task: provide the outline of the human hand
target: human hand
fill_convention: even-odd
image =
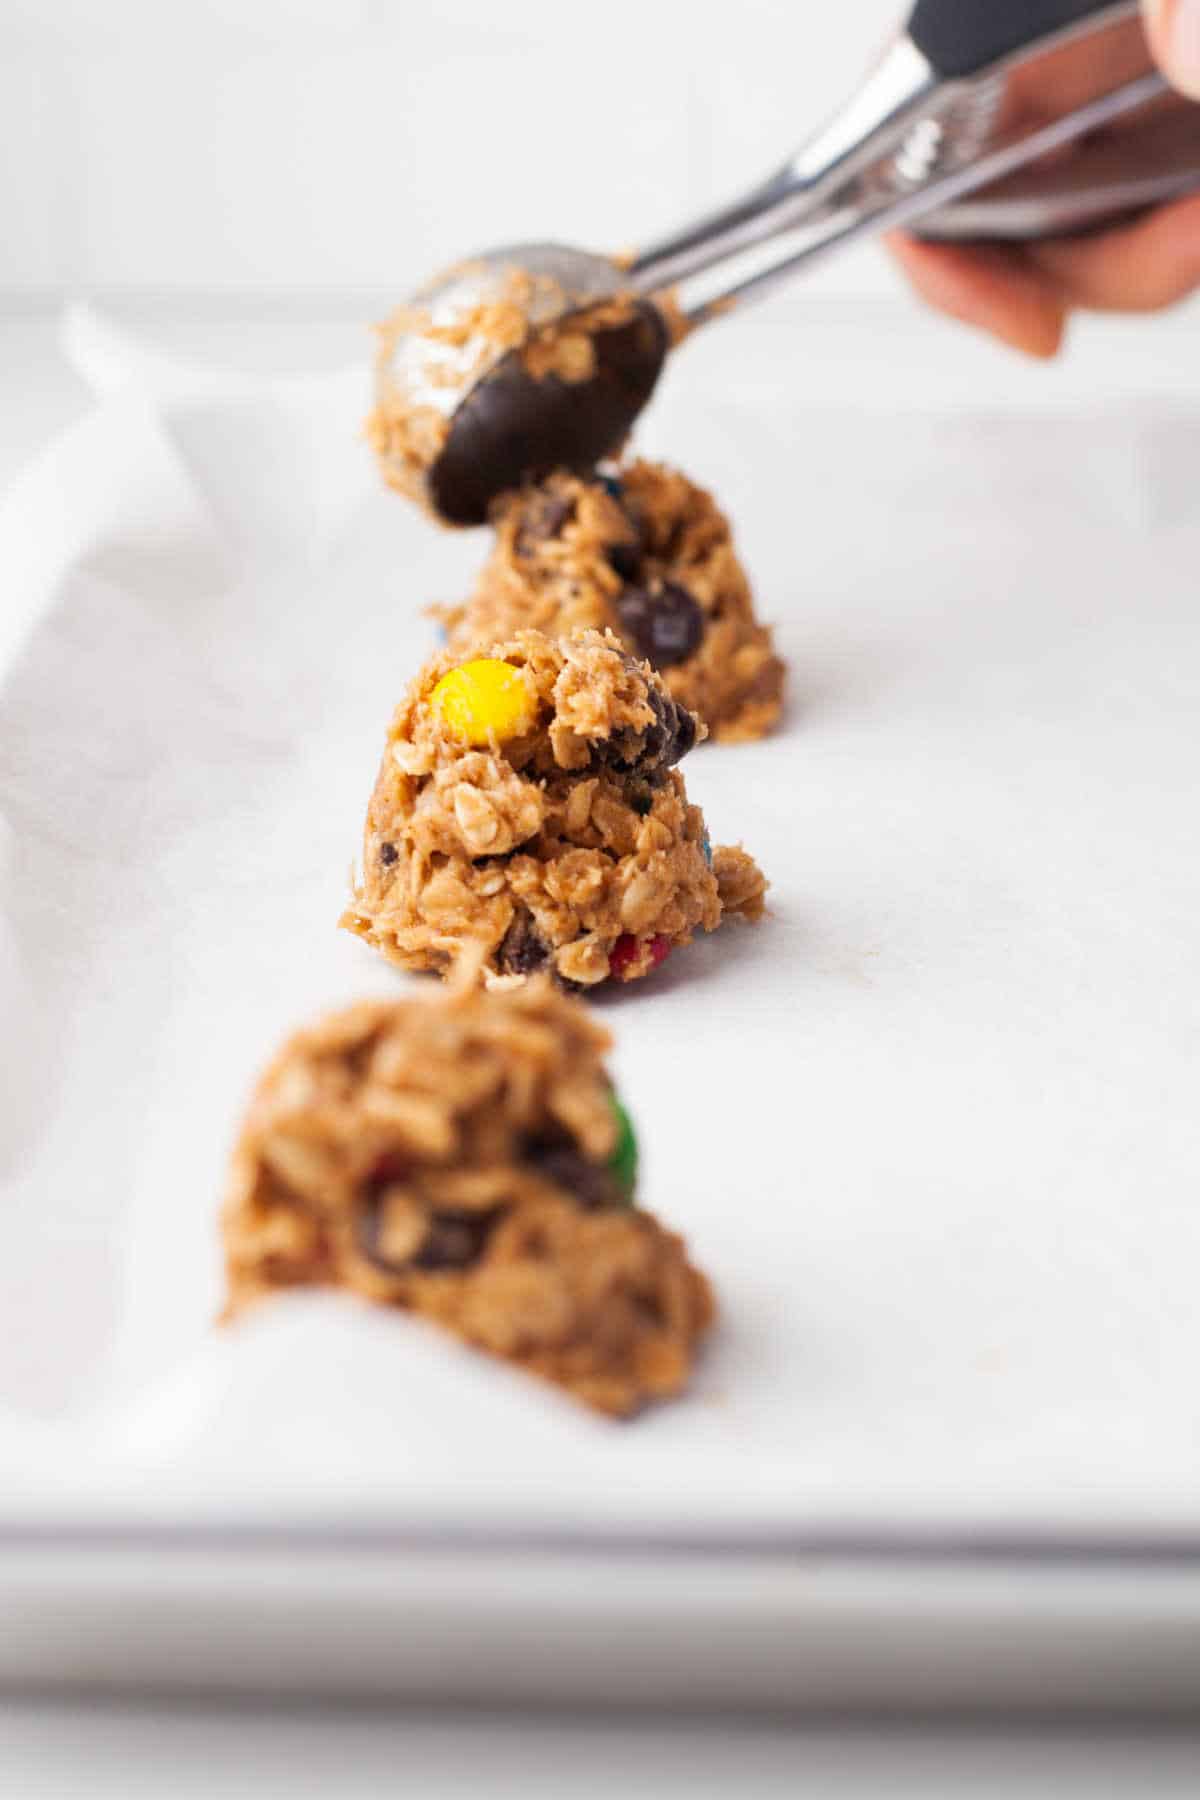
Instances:
[[[1136,313],[1164,310],[1200,287],[1200,197],[1189,197],[1092,236],[1009,245],[948,247],[894,233],[888,247],[919,295],[934,307],[1030,355],[1049,359],[1060,349],[1071,313],[1078,310]],[[1068,46],[1030,66],[1012,84],[1008,125],[1030,127],[1073,108],[1084,100],[1144,70],[1147,39],[1156,61],[1180,93],[1200,100],[1200,0],[1143,0],[1145,31],[1135,23]]]

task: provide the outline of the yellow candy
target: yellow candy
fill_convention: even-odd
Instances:
[[[530,731],[537,717],[521,670],[499,659],[476,659],[450,671],[434,686],[429,703],[455,735],[471,746],[485,746],[494,738],[498,743]]]

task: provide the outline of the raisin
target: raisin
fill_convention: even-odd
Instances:
[[[389,842],[383,842],[380,847],[380,862],[385,867],[391,867],[398,859],[399,853],[395,845]]]
[[[531,914],[523,908],[517,911],[498,949],[497,960],[502,973],[516,975],[528,975],[543,967],[549,959],[550,949],[538,931]]]
[[[626,588],[616,601],[616,609],[622,628],[632,640],[639,654],[657,668],[668,668],[683,662],[697,650],[704,635],[704,615],[699,605],[687,589],[674,582],[663,582],[652,589],[633,586]]]

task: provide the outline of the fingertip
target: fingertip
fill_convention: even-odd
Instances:
[[[1200,4],[1195,0],[1143,0],[1143,10],[1150,47],[1156,61],[1173,86],[1181,93],[1194,100],[1200,100]]]
[[[1136,221],[1093,237],[1052,241],[1029,247],[1029,259],[1048,281],[1058,287],[1071,305],[1090,310],[1120,312],[1156,312],[1177,304],[1200,286],[1200,196],[1191,196],[1161,207]]]
[[[1013,349],[1036,360],[1051,361],[1062,348],[1069,314],[1066,305],[1037,271],[1027,268],[1002,252],[930,244],[902,236],[892,236],[888,244],[918,295],[934,308],[968,326],[982,331]]]
[[[1030,337],[1023,347],[1027,355],[1036,360],[1047,362],[1055,360],[1065,347],[1069,325],[1069,315],[1065,308],[1055,309],[1054,317],[1047,317]]]
[[[930,244],[902,235],[895,235],[887,241],[917,294],[931,306],[965,322],[976,320],[980,307],[981,269],[972,254],[955,247]]]
[[[980,327],[1011,348],[1033,360],[1044,362],[1053,361],[1062,350],[1067,332],[1068,316],[1065,308],[1055,304],[1039,303],[976,320]]]

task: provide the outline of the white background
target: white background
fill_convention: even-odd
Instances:
[[[606,247],[661,230],[769,172],[856,81],[897,16],[892,0],[817,8],[808,0],[612,0],[601,6],[564,0],[33,0],[0,1],[0,294],[29,299],[77,289],[309,301],[360,292],[387,299],[470,247],[549,235]],[[870,251],[820,277],[833,291],[875,291],[890,278]]]

